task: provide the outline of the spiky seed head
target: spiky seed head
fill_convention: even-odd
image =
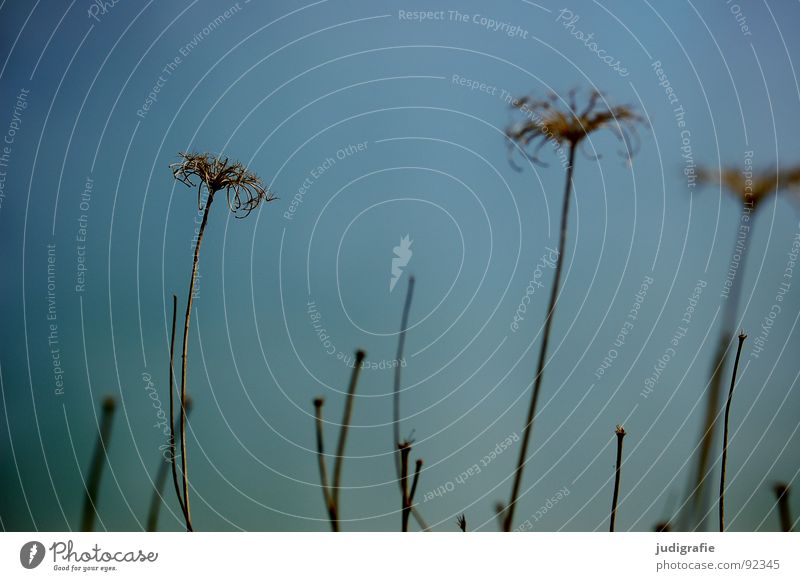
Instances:
[[[250,171],[240,162],[232,161],[227,157],[220,157],[207,153],[179,152],[180,161],[170,165],[174,178],[188,186],[197,188],[198,202],[198,209],[203,209],[203,192],[210,197],[220,191],[225,191],[229,210],[238,218],[246,217],[263,202],[270,202],[276,199],[255,173]]]
[[[731,195],[744,204],[751,204],[754,208],[770,196],[785,190],[800,191],[800,164],[781,169],[771,168],[749,171],[745,173],[741,167],[728,167],[720,168],[698,167],[696,173],[699,184],[720,185]]]
[[[512,102],[512,108],[522,116],[521,120],[507,128],[506,133],[508,138],[509,154],[519,151],[527,158],[540,165],[545,165],[537,155],[546,144],[550,143],[557,149],[564,145],[577,146],[590,134],[601,129],[607,129],[621,141],[624,147],[623,156],[630,159],[639,149],[638,127],[646,124],[645,119],[637,113],[633,107],[623,105],[611,106],[603,94],[597,91],[590,91],[585,108],[579,109],[576,102],[577,90],[572,90],[568,95],[568,102],[555,93],[551,93],[544,98],[526,96]]]

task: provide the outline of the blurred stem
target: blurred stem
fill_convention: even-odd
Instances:
[[[789,502],[789,488],[787,484],[779,483],[774,486],[774,491],[776,495],[777,499],[781,525],[781,530],[784,532],[791,532],[792,528],[792,520]]]
[[[537,407],[547,355],[551,327],[557,302],[567,237],[569,210],[572,186],[576,144],[569,144],[569,156],[564,193],[561,221],[558,254],[540,350],[537,368],[521,446],[510,501],[505,508],[504,531],[510,533],[512,526],[514,513],[519,495],[524,468],[527,460],[528,449]]]
[[[94,522],[96,514],[96,508],[103,468],[107,459],[107,448],[109,443],[115,406],[115,400],[109,396],[102,403],[102,414],[99,433],[89,470],[86,485],[86,491],[82,516],[81,531],[89,532],[94,530]]]
[[[722,381],[729,345],[737,325],[737,316],[745,265],[755,222],[751,219],[751,226],[746,240],[741,252],[736,274],[724,306],[717,350],[713,359],[704,419],[700,439],[700,451],[697,462],[693,488],[689,496],[693,499],[690,512],[694,515],[704,514],[707,500],[705,483],[713,446],[716,423],[722,391]],[[737,254],[738,238],[738,227],[731,256]],[[751,212],[755,213],[756,205]]]
[[[738,337],[739,341],[731,381],[725,412],[724,423],[723,443],[721,465],[720,485],[719,494],[719,531],[724,533],[724,498],[727,458],[727,453],[729,429],[729,418],[732,399],[741,352],[746,335],[741,332]]]

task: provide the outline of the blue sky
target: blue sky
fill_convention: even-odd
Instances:
[[[717,188],[689,189],[683,172],[688,145],[697,165],[743,167],[749,151],[756,169],[774,170],[797,162],[798,40],[787,25],[799,17],[792,3],[523,2],[222,2],[98,4],[72,2],[0,3],[0,131],[9,139],[0,210],[2,430],[0,517],[4,528],[60,530],[77,527],[85,474],[97,435],[100,399],[110,393],[119,400],[99,506],[100,526],[123,531],[142,527],[164,438],[144,377],[151,377],[165,406],[171,294],[185,305],[196,214],[196,196],[172,179],[168,166],[182,149],[208,151],[238,158],[262,177],[280,198],[238,221],[217,201],[204,242],[190,349],[189,391],[194,399],[189,454],[195,524],[201,530],[328,530],[314,450],[312,397],[325,395],[327,448],[335,442],[350,369],[338,356],[363,347],[374,364],[393,359],[408,275],[416,277],[401,396],[402,432],[415,438],[413,456],[426,460],[419,487],[420,509],[436,530],[454,530],[454,515],[464,511],[472,529],[495,530],[494,504],[508,498],[519,443],[481,463],[507,437],[521,436],[553,271],[548,267],[516,331],[510,326],[541,256],[557,244],[564,173],[555,155],[544,154],[549,167],[510,167],[503,131],[513,118],[504,96],[601,89],[610,102],[634,105],[650,122],[629,165],[611,133],[595,133],[577,156],[564,278],[517,520],[540,530],[604,530],[608,515],[614,475],[614,425],[626,424],[626,454],[618,529],[646,530],[675,511],[683,499],[701,423],[704,391],[717,337],[723,288],[740,213],[735,201]],[[800,455],[797,419],[798,282],[792,280],[760,355],[746,343],[734,402],[729,460],[729,527],[734,530],[777,530],[771,483],[796,482]],[[362,374],[344,466],[342,513],[346,530],[397,530],[400,502],[392,465],[392,371],[372,368]],[[800,221],[796,198],[765,201],[755,218],[742,285],[741,324],[754,340],[773,307]],[[641,393],[681,322],[699,280],[704,286],[688,329],[648,398]],[[601,378],[596,376],[646,281],[652,279],[627,340]],[[389,291],[394,247],[408,234],[412,253],[393,292]],[[56,393],[50,325],[55,323],[64,393]],[[180,530],[177,504],[169,489],[162,529]],[[626,68],[624,77],[579,39],[578,30]],[[48,320],[48,244],[53,250],[55,320]],[[544,514],[536,512],[565,487],[569,492]],[[405,16],[420,10],[438,13],[424,22]],[[659,67],[679,100],[671,105]],[[481,471],[455,481],[477,463]],[[680,127],[674,108],[686,111]]]

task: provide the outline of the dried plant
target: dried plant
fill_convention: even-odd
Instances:
[[[401,477],[400,477],[402,496],[402,532],[408,532],[409,521],[411,514],[415,495],[423,462],[420,458],[415,461],[415,469],[410,489],[408,484],[409,480],[409,460],[412,444],[411,440],[407,440],[402,442],[397,446],[400,454],[401,468]]]
[[[724,423],[723,444],[721,462],[721,469],[719,495],[719,531],[724,533],[724,499],[727,459],[727,454],[729,427],[729,420],[732,398],[741,352],[746,335],[742,332],[738,337],[739,341],[731,381],[725,412]]]
[[[103,400],[100,427],[94,453],[91,462],[86,481],[84,503],[82,515],[81,531],[89,532],[94,530],[94,522],[97,511],[97,502],[103,469],[107,459],[107,452],[109,444],[113,419],[116,403],[114,397],[108,396]]]
[[[465,514],[462,514],[457,517],[456,521],[457,525],[461,530],[462,532],[466,532],[466,519]]]
[[[196,238],[184,323],[182,350],[180,395],[181,399],[180,429],[182,490],[176,490],[182,506],[188,531],[193,530],[190,507],[186,449],[186,397],[188,340],[191,314],[201,246],[211,207],[217,193],[224,190],[229,210],[238,218],[245,218],[262,203],[273,201],[275,198],[264,185],[260,178],[240,163],[206,153],[201,154],[181,152],[179,156],[182,160],[170,165],[174,179],[190,187],[197,188],[198,210],[203,212],[202,220]],[[174,372],[170,363],[170,377]]]
[[[791,532],[793,527],[790,507],[789,502],[789,494],[790,490],[788,485],[784,483],[777,483],[773,486],[773,490],[776,496],[779,512],[781,527],[781,531],[786,532]]]
[[[341,478],[341,473],[347,435],[352,415],[356,387],[365,355],[365,351],[359,350],[355,356],[355,362],[347,395],[334,464],[334,473],[332,486],[329,485],[324,448],[324,438],[322,414],[322,409],[325,401],[320,397],[314,399],[317,450],[322,490],[332,529],[335,533],[340,531],[339,510],[339,497]]]
[[[395,458],[396,478],[402,494],[401,471],[401,457],[400,450],[401,438],[400,433],[401,429],[400,422],[400,398],[402,371],[402,365],[408,321],[414,292],[415,280],[414,276],[409,276],[407,290],[401,320],[400,331],[398,337],[398,346],[396,356],[396,364],[394,373],[393,394],[393,446],[397,451]],[[416,507],[412,506],[411,513],[424,532],[430,528]]]
[[[175,451],[174,444],[174,423],[171,427],[169,452],[169,457],[160,460],[154,484],[154,489],[148,513],[146,529],[149,532],[157,531],[160,508],[164,500],[163,492],[167,477],[168,466],[173,466],[173,476],[175,476],[174,467],[174,455]],[[192,407],[192,400],[189,396],[186,403],[187,419],[190,414]],[[182,501],[179,497],[179,502],[183,513],[183,506]],[[170,413],[171,422],[174,422],[172,411]],[[173,342],[174,340],[174,331],[173,333]],[[177,484],[177,477],[175,481]]]
[[[615,431],[617,438],[617,446],[616,461],[615,480],[610,521],[610,532],[615,532],[615,526],[621,477],[622,456],[623,448],[623,440],[626,434],[625,428],[621,425],[617,425]]]
[[[695,516],[705,514],[706,494],[705,486],[713,444],[722,388],[722,378],[730,342],[735,333],[744,270],[754,223],[752,216],[768,197],[790,189],[797,190],[800,186],[800,165],[781,170],[769,169],[744,173],[741,168],[730,167],[718,170],[701,167],[697,169],[697,183],[709,186],[718,185],[739,202],[749,217],[747,235],[744,240],[740,242],[740,228],[736,228],[732,255],[740,254],[740,258],[723,310],[717,348],[712,363],[707,394],[705,413],[700,436],[700,447],[688,495],[691,514]]]
[[[584,108],[579,110],[576,103],[577,91],[569,92],[568,103],[565,107],[560,98],[553,93],[543,100],[527,96],[514,102],[514,108],[523,116],[523,120],[508,129],[507,134],[510,155],[518,151],[533,162],[541,164],[538,154],[547,143],[551,143],[560,155],[566,146],[566,180],[563,197],[557,261],[553,280],[530,402],[510,500],[504,508],[503,530],[510,531],[519,494],[539,397],[547,355],[551,328],[558,297],[566,244],[575,157],[576,150],[586,137],[598,130],[607,129],[621,141],[625,149],[623,154],[629,158],[638,150],[638,126],[644,124],[644,119],[630,106],[609,106],[601,93],[592,91]]]

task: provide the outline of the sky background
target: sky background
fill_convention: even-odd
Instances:
[[[737,202],[717,187],[690,189],[683,173],[687,144],[695,164],[743,168],[748,151],[756,168],[772,171],[798,162],[800,91],[793,62],[800,57],[797,2],[760,2],[496,2],[119,2],[102,10],[88,0],[20,2],[0,1],[0,132],[5,140],[0,221],[0,407],[0,523],[5,530],[67,530],[79,527],[85,476],[98,433],[101,399],[112,394],[118,402],[98,504],[99,530],[140,530],[144,525],[164,438],[155,405],[166,406],[171,294],[185,307],[197,207],[194,192],[173,180],[168,166],[182,150],[229,154],[257,172],[280,198],[237,221],[220,201],[213,205],[203,247],[189,353],[189,391],[193,399],[188,456],[195,527],[199,530],[328,530],[317,466],[312,397],[325,396],[326,448],[335,447],[350,369],[340,357],[362,347],[375,365],[394,359],[408,275],[416,277],[401,396],[401,433],[415,438],[412,457],[425,459],[417,496],[419,509],[435,530],[452,531],[462,511],[471,530],[498,530],[493,507],[510,494],[553,272],[546,268],[517,331],[510,326],[541,256],[557,246],[564,170],[548,147],[542,153],[550,167],[510,166],[503,131],[514,118],[503,96],[602,89],[611,104],[632,104],[649,120],[630,164],[611,132],[594,133],[577,156],[563,283],[515,527],[529,521],[533,530],[606,530],[613,485],[616,423],[628,430],[617,530],[647,530],[681,510],[700,430],[707,381],[719,330],[721,296],[740,213]],[[800,223],[797,194],[763,202],[748,241],[751,253],[742,276],[741,326],[748,332],[732,409],[726,505],[730,530],[778,530],[772,483],[798,483],[799,457],[800,283],[795,276],[782,302],[775,301]],[[344,465],[341,510],[344,530],[398,530],[400,499],[392,465],[392,370],[368,369],[361,375]],[[698,281],[704,286],[686,333],[649,396],[642,390],[681,322]],[[413,253],[392,293],[389,289],[393,249],[408,234]],[[624,346],[613,345],[644,281],[652,280]],[[159,528],[179,531],[183,523],[170,486]],[[627,70],[623,77],[570,32],[582,30]],[[680,128],[653,64],[659,62],[686,115]],[[49,336],[55,323],[64,385],[57,394]],[[53,247],[55,318],[48,320],[48,244]],[[752,343],[776,303],[780,306],[760,355]],[[84,288],[77,290],[79,259],[81,223],[86,228]],[[520,27],[514,37],[481,25],[481,16]],[[443,20],[410,21],[404,12],[442,10]],[[330,343],[322,344],[308,310],[312,301]],[[454,75],[486,84],[484,92],[454,83]],[[616,358],[600,379],[595,371],[614,347]],[[580,17],[565,29],[563,8]],[[290,211],[295,196],[307,178],[311,184]],[[485,460],[508,437],[513,445]],[[157,101],[142,109],[158,82]]]

